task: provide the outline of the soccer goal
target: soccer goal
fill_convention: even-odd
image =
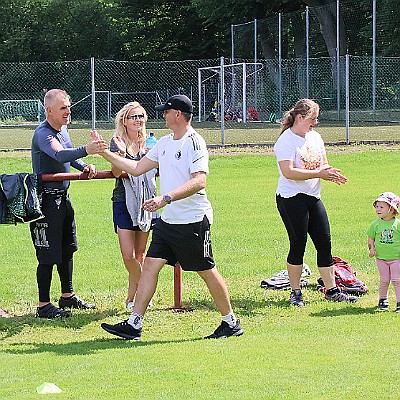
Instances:
[[[162,103],[159,93],[157,91],[151,92],[123,92],[101,91],[96,90],[92,93],[73,93],[73,99],[71,108],[72,110],[72,121],[83,122],[92,120],[92,123],[112,123],[118,111],[127,103],[137,101],[144,107],[149,115],[149,118],[154,118],[154,106]],[[94,122],[93,119],[93,111],[94,113]]]
[[[45,118],[44,111],[44,107],[42,101],[37,99],[24,99],[22,100],[0,100],[0,124],[7,125],[36,124],[41,122]]]
[[[109,109],[111,113],[111,117],[114,118],[118,111],[127,103],[136,101],[140,103],[146,111],[148,115],[148,118],[152,119],[156,118],[156,112],[154,109],[156,105],[164,103],[163,102],[160,95],[158,91],[140,91],[136,92],[110,92],[110,100]]]
[[[198,68],[198,75],[199,105],[199,122],[207,120],[219,120],[223,117],[226,120],[232,120],[240,122],[255,121],[260,119],[259,112],[265,108],[262,103],[263,83],[262,75],[263,71],[263,63],[237,63],[220,66]]]

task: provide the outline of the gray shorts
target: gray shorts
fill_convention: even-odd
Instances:
[[[167,264],[174,266],[179,262],[183,270],[190,271],[201,271],[211,269],[215,266],[212,251],[212,247],[210,233],[210,225],[207,217],[205,215],[202,221],[188,224],[169,224],[163,221],[160,217],[153,228],[152,241],[145,257],[158,258],[167,260]]]

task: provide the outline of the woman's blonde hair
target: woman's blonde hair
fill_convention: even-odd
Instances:
[[[305,98],[298,100],[294,107],[287,111],[282,118],[280,135],[289,127],[293,126],[296,116],[300,114],[301,115],[306,118],[317,116],[319,108],[319,104],[310,99]]]
[[[145,148],[146,132],[146,124],[148,117],[145,109],[141,105],[140,103],[135,101],[136,102],[130,102],[124,105],[118,112],[115,119],[115,127],[114,136],[120,136],[123,140],[127,147],[127,149],[131,155],[133,151],[141,151]],[[134,108],[139,108],[144,116],[144,123],[141,129],[138,133],[138,141],[139,149],[134,150],[132,141],[128,135],[126,125],[127,119],[132,109],[136,109]]]

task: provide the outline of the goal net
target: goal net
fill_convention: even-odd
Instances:
[[[199,97],[199,121],[214,121],[222,118],[239,122],[262,121],[268,121],[270,114],[265,99],[265,92],[263,75],[265,74],[263,63],[236,63],[222,66],[198,68],[198,75]]]
[[[163,102],[158,91],[148,91],[144,92],[110,92],[110,101],[109,108],[111,115],[111,119],[115,118],[115,116],[120,109],[127,103],[136,101],[140,103],[146,111],[149,119],[153,119],[157,117],[155,109],[155,106],[163,103]]]
[[[44,111],[44,107],[42,101],[37,99],[25,99],[23,100],[0,100],[0,124],[15,125],[28,124],[32,123],[36,124],[41,122],[45,117]]]

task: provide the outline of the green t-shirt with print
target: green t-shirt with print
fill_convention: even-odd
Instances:
[[[374,221],[369,227],[367,232],[368,237],[374,238],[374,243],[375,249],[377,254],[376,257],[383,260],[391,260],[400,259],[400,220],[396,218],[390,221],[385,221],[379,218]]]

